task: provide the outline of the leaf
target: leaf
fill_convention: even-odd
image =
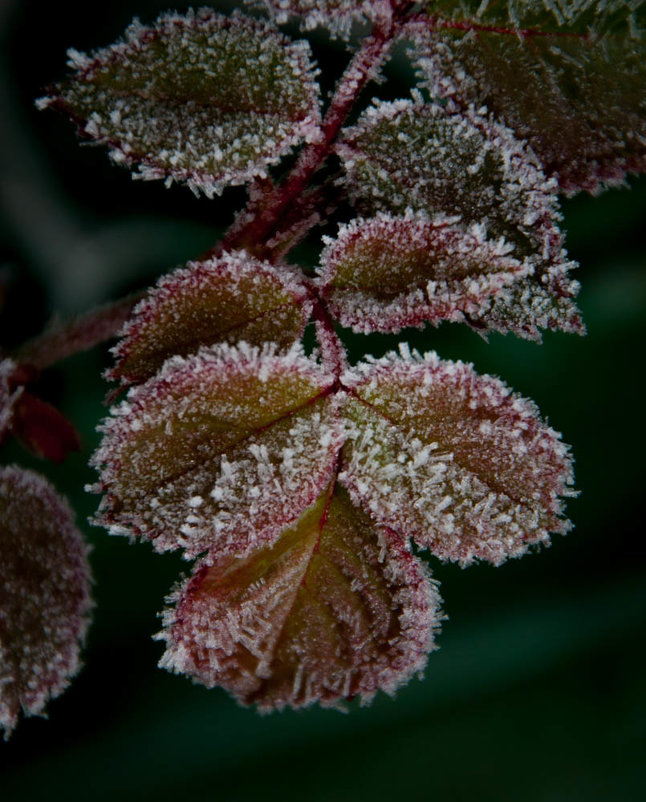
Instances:
[[[53,107],[63,110],[79,124],[82,134],[109,145],[114,161],[139,168],[140,177],[185,181],[196,192],[200,190],[210,197],[230,184],[241,184],[257,176],[265,176],[268,166],[277,163],[294,145],[319,136],[318,90],[307,42],[293,43],[265,23],[238,14],[226,18],[206,8],[193,13],[162,15],[152,27],[143,27],[137,20],[127,30],[124,40],[88,56],[70,50],[70,64],[77,69],[72,78],[38,103],[40,108]]]
[[[70,452],[82,450],[79,436],[72,424],[53,406],[28,392],[23,392],[14,406],[11,431],[26,449],[38,457],[56,462],[62,462]]]
[[[216,548],[223,554],[232,548],[237,555],[271,541],[312,504],[328,483],[331,467],[335,465],[342,434],[335,402],[330,396],[335,380],[297,346],[280,354],[272,344],[260,349],[241,343],[234,347],[224,344],[202,349],[190,358],[172,357],[154,378],[129,392],[127,401],[112,410],[114,416],[103,425],[104,439],[92,462],[100,471],[100,481],[93,489],[104,494],[97,520],[114,534],[134,535],[152,541],[157,552],[182,548],[188,558]]]
[[[549,542],[549,532],[566,533],[571,525],[562,518],[562,497],[572,496],[572,461],[558,434],[541,421],[535,404],[514,394],[496,378],[476,374],[471,365],[440,360],[433,352],[422,357],[403,346],[399,357],[394,354],[360,365],[342,379],[349,393],[344,413],[355,425],[355,431],[345,448],[340,482],[347,487],[355,503],[363,507],[378,524],[405,534],[440,558],[467,564],[478,558],[498,565],[508,558],[521,556],[531,545]]]
[[[292,527],[288,527],[274,544],[244,557],[215,558],[201,562],[190,579],[178,587],[168,600],[177,604],[164,615],[165,629],[157,636],[168,644],[160,665],[178,673],[186,673],[207,686],[221,685],[244,704],[256,703],[261,710],[307,707],[317,701],[324,706],[339,706],[340,700],[358,696],[367,704],[379,688],[390,693],[423,669],[439,619],[437,593],[423,564],[413,556],[395,533],[376,528],[339,487],[329,486]]]
[[[283,24],[289,21],[291,16],[301,17],[301,25],[304,30],[311,30],[321,25],[344,37],[349,36],[353,21],[389,21],[394,10],[407,4],[406,0],[246,0],[250,4],[265,9],[277,24]]]
[[[382,213],[371,219],[359,219],[341,227],[337,239],[327,239],[327,245],[321,257],[320,282],[332,314],[356,332],[396,332],[407,326],[419,326],[427,321],[437,325],[441,320],[463,321],[465,313],[474,315],[481,309],[485,300],[528,273],[529,268],[507,255],[512,247],[504,243],[487,240],[483,231],[477,225],[464,232],[452,219],[437,215],[432,220],[419,215],[393,216]]]
[[[18,722],[21,707],[26,716],[43,715],[46,704],[62,692],[79,669],[79,650],[85,638],[91,602],[89,594],[90,576],[86,547],[81,535],[74,525],[72,513],[67,504],[40,475],[14,466],[0,468],[0,722],[7,739]]]
[[[202,262],[189,262],[186,268],[179,269],[160,280],[157,286],[138,306],[123,333],[123,338],[113,351],[118,361],[108,375],[125,383],[144,381],[156,373],[168,357],[176,354],[184,356],[196,351],[202,346],[224,341],[232,343],[241,340],[258,346],[269,340],[287,348],[301,336],[311,310],[307,290],[294,271],[255,259],[243,252],[235,252]]]
[[[445,4],[430,6],[431,20],[410,30],[421,81],[434,98],[448,98],[456,108],[481,103],[531,145],[547,175],[556,177],[562,190],[570,195],[584,189],[596,193],[608,185],[621,184],[626,173],[646,170],[646,50],[645,46],[646,4],[619,2],[598,3],[464,3],[451,15]],[[436,10],[452,19],[439,21],[434,15]]]
[[[378,103],[367,110],[354,128],[348,130],[338,149],[345,166],[351,191],[371,212],[378,210],[402,214],[409,208],[432,217],[441,214],[459,218],[463,231],[479,225],[498,248],[502,237],[512,248],[507,255],[521,262],[531,275],[514,286],[515,294],[501,294],[506,301],[498,308],[495,300],[488,304],[486,314],[476,321],[478,327],[539,339],[539,328],[560,328],[567,331],[582,331],[582,324],[573,301],[579,286],[568,277],[571,266],[562,247],[563,238],[557,224],[559,219],[554,181],[547,181],[533,157],[509,130],[471,109],[466,113],[450,113],[437,104],[426,104],[417,98],[413,101]]]

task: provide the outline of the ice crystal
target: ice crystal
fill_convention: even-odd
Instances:
[[[123,332],[123,337],[114,351],[117,361],[109,376],[127,382],[140,382],[154,375],[169,355],[189,355],[201,346],[223,341],[234,342],[241,340],[260,346],[268,340],[287,347],[300,337],[311,309],[305,286],[294,270],[260,261],[242,251],[201,262],[192,262],[162,278],[155,289],[138,305]]]
[[[73,524],[72,514],[67,504],[40,475],[14,466],[0,468],[0,723],[7,739],[17,723],[21,709],[26,716],[43,715],[47,702],[61,693],[79,669],[79,649],[84,639],[91,605],[89,593],[90,577],[86,547],[82,537]]]
[[[321,26],[327,27],[336,33],[345,36],[349,35],[353,21],[389,21],[394,9],[405,4],[404,0],[247,0],[250,4],[265,8],[278,24],[286,23],[293,16],[300,17],[302,29],[308,30]]]
[[[307,42],[291,42],[267,24],[239,15],[224,17],[206,8],[183,16],[168,14],[162,16],[149,28],[135,22],[129,28],[123,41],[88,56],[71,51],[69,64],[77,69],[70,81],[39,102],[40,108],[50,106],[62,109],[77,121],[83,134],[109,146],[115,162],[139,167],[140,177],[185,181],[191,189],[213,196],[228,185],[244,183],[265,172],[297,143],[319,137],[318,91]]]

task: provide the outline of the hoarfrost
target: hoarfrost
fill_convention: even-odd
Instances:
[[[319,136],[320,112],[315,74],[307,42],[291,42],[268,24],[237,14],[227,18],[205,8],[182,16],[172,13],[161,16],[151,28],[134,23],[126,32],[124,40],[88,56],[73,54],[72,64],[78,72],[49,97],[41,99],[37,106],[60,108],[80,124],[81,133],[109,146],[114,162],[139,168],[136,176],[146,180],[169,178],[186,182],[192,191],[212,197],[228,185],[244,183],[257,176],[266,176],[266,169],[303,141],[312,141]]]
[[[85,638],[91,604],[89,593],[90,577],[86,546],[80,533],[75,527],[70,507],[39,474],[13,466],[0,468],[0,575],[2,590],[2,606],[0,613],[0,723],[7,739],[18,722],[21,709],[25,716],[43,715],[47,702],[63,692],[79,668],[79,650]]]

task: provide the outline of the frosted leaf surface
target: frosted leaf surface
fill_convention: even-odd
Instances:
[[[497,3],[461,2],[452,15],[445,4],[430,4],[430,11],[452,19],[433,22],[432,27],[420,25],[412,36],[416,41],[414,54],[422,83],[434,98],[447,98],[458,107],[480,102],[531,145],[547,175],[556,177],[562,190],[571,194],[583,189],[596,192],[608,185],[621,183],[626,173],[646,170],[646,3],[611,2],[533,2]]]
[[[47,702],[62,692],[79,669],[79,650],[85,636],[91,604],[89,593],[90,577],[86,546],[81,535],[74,525],[72,513],[67,504],[40,475],[14,466],[0,468],[0,723],[7,739],[18,722],[21,709],[26,716],[43,715]]]
[[[104,439],[92,462],[102,474],[94,490],[105,493],[96,520],[114,534],[136,535],[152,541],[156,551],[182,548],[188,558],[217,547],[220,554],[232,549],[237,555],[272,540],[308,507],[328,484],[342,437],[335,401],[330,395],[334,379],[296,346],[279,354],[272,344],[261,349],[240,342],[236,347],[223,344],[200,350],[195,356],[170,358],[154,378],[130,391],[126,401],[112,409],[113,416],[103,425]]]
[[[428,321],[436,324],[443,320],[464,321],[464,313],[477,314],[486,300],[527,273],[531,269],[507,255],[512,248],[503,241],[487,240],[482,229],[475,225],[465,231],[440,214],[431,219],[413,215],[394,216],[382,213],[371,219],[359,219],[341,228],[336,239],[328,241],[321,258],[320,282],[327,297],[330,310],[342,323],[357,332],[396,332],[407,326],[418,326]]]
[[[177,588],[169,600],[177,605],[164,614],[165,629],[158,637],[168,645],[159,665],[179,673],[185,673],[207,686],[221,685],[243,704],[257,704],[260,710],[305,707],[317,702],[324,706],[339,706],[341,701],[358,695],[367,704],[379,689],[391,693],[424,668],[439,619],[439,598],[425,568],[395,533],[378,529],[361,510],[354,506],[342,488],[328,488],[291,528],[286,528],[274,545],[246,556],[204,561],[189,580]]]
[[[371,211],[379,210],[401,214],[410,208],[432,217],[438,214],[461,218],[453,223],[468,231],[475,226],[498,248],[502,239],[510,246],[507,255],[521,262],[530,274],[527,279],[514,285],[521,292],[505,296],[507,302],[499,307],[494,298],[479,323],[484,328],[538,338],[540,328],[560,328],[569,331],[581,330],[582,326],[573,300],[579,285],[568,277],[571,266],[562,247],[555,182],[546,180],[533,156],[513,135],[511,131],[472,109],[465,113],[450,113],[437,104],[426,104],[418,99],[377,104],[367,110],[339,147],[351,189],[356,199]],[[533,299],[536,293],[538,304],[518,305],[515,301],[527,294]]]
[[[235,252],[202,262],[193,262],[161,279],[155,289],[135,309],[133,317],[125,327],[122,341],[113,349],[118,361],[109,376],[127,382],[140,382],[154,375],[168,357],[196,352],[201,345],[211,345],[221,341],[234,342],[241,340],[258,346],[269,340],[287,348],[301,336],[310,311],[306,287],[289,267],[280,268],[258,260],[242,252]]]
[[[171,13],[161,16],[153,26],[145,27],[136,21],[127,31],[123,41],[88,56],[71,51],[70,64],[77,69],[70,81],[39,102],[40,108],[50,106],[64,110],[78,123],[83,134],[109,146],[114,161],[139,168],[141,177],[186,181],[191,188],[211,196],[227,185],[244,183],[253,177],[265,175],[268,166],[274,164],[296,144],[318,137],[319,127],[318,91],[307,42],[292,42],[267,24],[239,15],[224,17],[206,8],[183,16]]]
[[[293,16],[300,16],[302,28],[308,31],[322,25],[337,33],[347,36],[354,21],[367,21],[390,20],[393,9],[406,4],[403,0],[247,0],[250,4],[266,9],[277,24],[284,24]]]
[[[572,461],[560,435],[543,423],[533,403],[514,394],[498,379],[476,373],[470,365],[440,360],[433,352],[421,357],[402,348],[401,357],[391,353],[382,359],[360,365],[343,379],[349,393],[345,414],[357,428],[344,450],[344,469],[339,478],[354,498],[380,524],[405,534],[443,560],[457,561],[465,565],[478,558],[498,565],[508,558],[523,555],[530,545],[549,542],[549,533],[566,533],[571,526],[562,517],[562,498],[572,495]]]

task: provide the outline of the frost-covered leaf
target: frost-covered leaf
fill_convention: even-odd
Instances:
[[[423,669],[439,619],[437,594],[425,568],[394,532],[378,529],[350,500],[344,490],[330,486],[316,501],[273,545],[243,557],[206,560],[196,568],[193,577],[176,589],[170,600],[177,605],[165,613],[165,629],[158,637],[168,644],[160,665],[176,672],[185,673],[209,687],[220,684],[244,704],[256,703],[261,710],[308,706],[318,701],[324,706],[338,706],[341,700],[359,695],[367,703],[379,689],[391,693]]]
[[[224,17],[206,8],[184,16],[165,14],[151,28],[136,22],[127,30],[124,41],[88,56],[71,50],[70,63],[77,71],[71,79],[38,103],[40,107],[54,106],[65,111],[79,124],[82,133],[109,146],[114,161],[138,167],[142,177],[186,181],[194,191],[201,190],[210,196],[227,185],[243,183],[262,174],[299,142],[318,137],[318,91],[307,42],[292,42],[267,24],[239,15]]]
[[[92,461],[102,472],[96,490],[105,493],[97,520],[115,534],[137,535],[151,540],[158,552],[182,547],[188,558],[217,547],[220,554],[232,549],[238,554],[270,541],[309,507],[329,483],[329,477],[336,460],[341,435],[336,406],[330,395],[335,380],[297,346],[281,354],[272,345],[259,349],[240,342],[236,347],[223,344],[203,349],[189,358],[172,357],[155,377],[130,391],[127,400],[113,409],[113,417],[104,424],[105,439]]]
[[[306,31],[323,25],[338,34],[347,36],[354,21],[367,21],[390,20],[393,10],[408,4],[407,0],[246,0],[252,5],[266,9],[277,24],[284,24],[293,16],[300,17],[302,26]]]
[[[580,190],[599,191],[604,185],[620,183],[627,172],[646,170],[646,4],[642,2],[527,2],[492,3],[466,2],[457,4],[453,15],[445,3],[429,5],[433,23],[418,26],[412,37],[422,83],[434,98],[447,98],[461,108],[471,103],[482,103],[521,138],[527,140],[539,158],[547,175],[557,177],[561,189],[570,194]],[[437,20],[435,14],[451,18]]]
[[[301,336],[310,311],[306,288],[291,269],[278,267],[255,259],[243,252],[235,252],[202,262],[193,262],[161,279],[156,288],[135,309],[133,317],[124,329],[123,338],[114,350],[118,362],[108,375],[126,382],[140,382],[154,375],[168,357],[195,352],[202,346],[224,341],[232,343],[241,340],[256,345],[269,341],[288,347]]]
[[[431,219],[416,215],[393,216],[382,213],[371,219],[359,219],[341,228],[336,239],[328,241],[321,258],[320,280],[331,311],[342,323],[357,332],[396,332],[407,326],[418,326],[427,321],[436,324],[443,320],[463,321],[465,312],[474,315],[480,311],[485,301],[527,273],[530,268],[507,255],[512,247],[502,241],[487,240],[481,228],[473,226],[466,231],[455,225],[451,219],[438,215]]]
[[[530,275],[526,280],[514,283],[515,293],[505,295],[506,303],[498,307],[494,298],[478,322],[482,327],[537,338],[539,328],[559,328],[569,331],[581,330],[581,324],[573,299],[579,286],[568,277],[571,264],[563,251],[554,181],[547,181],[534,158],[514,136],[511,131],[472,109],[465,113],[450,113],[438,104],[426,104],[417,99],[377,104],[366,111],[355,128],[347,130],[345,141],[339,147],[353,195],[371,211],[380,210],[402,214],[409,208],[432,217],[439,214],[460,217],[460,226],[466,231],[476,224],[498,248],[502,237],[511,247],[508,255],[521,262]],[[527,295],[533,303],[516,303]]]
[[[394,354],[359,366],[342,380],[349,392],[345,414],[356,426],[344,455],[344,469],[339,478],[349,490],[355,502],[364,507],[377,522],[409,536],[441,558],[467,564],[477,558],[499,564],[507,558],[520,556],[533,544],[548,542],[550,533],[566,533],[571,526],[562,517],[562,498],[572,495],[572,462],[560,436],[541,421],[535,404],[514,394],[497,378],[476,374],[470,365],[440,360],[433,352],[421,357],[402,348],[401,357]]]
[[[17,723],[21,709],[26,716],[43,715],[47,702],[61,693],[79,669],[79,650],[85,635],[91,603],[89,594],[90,576],[86,545],[73,523],[73,517],[68,505],[40,475],[14,466],[0,468],[0,724],[7,738]]]

